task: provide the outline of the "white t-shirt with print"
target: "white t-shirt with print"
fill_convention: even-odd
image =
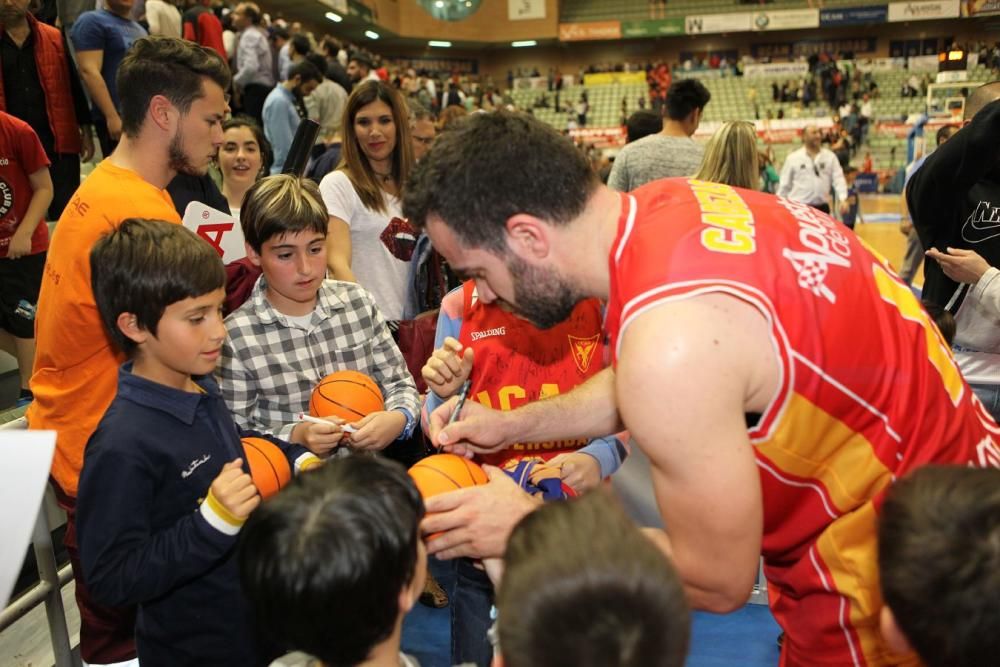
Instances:
[[[400,198],[386,194],[387,210],[383,213],[369,210],[365,207],[345,172],[338,170],[327,174],[321,181],[320,190],[330,215],[344,220],[349,225],[352,248],[351,267],[357,281],[371,293],[384,318],[389,321],[402,319],[407,291],[409,267],[416,239],[416,233],[403,218]]]

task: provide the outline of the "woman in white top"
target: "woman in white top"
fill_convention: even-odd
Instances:
[[[371,292],[385,319],[390,321],[402,319],[407,290],[409,267],[416,239],[415,230],[404,220],[401,209],[401,189],[413,165],[412,147],[406,104],[395,90],[379,81],[365,81],[354,89],[347,102],[343,123],[343,151],[340,166],[321,180],[320,189],[330,216],[327,245],[329,267],[334,279],[357,282]]]
[[[268,173],[273,159],[270,145],[259,125],[252,119],[246,116],[237,116],[223,123],[224,140],[219,150],[218,162],[222,178],[222,193],[228,202],[231,215],[238,219],[244,195],[257,180]]]

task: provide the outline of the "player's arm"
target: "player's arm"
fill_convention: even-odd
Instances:
[[[529,403],[512,411],[492,410],[472,401],[466,401],[458,422],[445,426],[457,402],[454,397],[431,413],[429,431],[432,443],[449,451],[464,454],[468,452],[483,453],[497,451],[517,442],[542,442],[559,439],[599,437],[622,430],[615,402],[615,372],[610,368],[606,368],[566,394]]]
[[[28,207],[23,218],[10,240],[8,256],[12,259],[24,256],[30,253],[32,237],[39,224],[43,224],[49,206],[52,200],[54,190],[48,167],[44,166],[28,176],[33,191]]]
[[[759,477],[745,422],[745,411],[763,411],[777,383],[777,368],[765,319],[750,305],[726,295],[708,295],[654,308],[636,319],[623,334],[617,381],[620,410],[632,436],[648,456],[656,497],[670,544],[670,554],[675,563],[693,607],[716,612],[732,611],[747,602],[756,574],[762,535],[762,502]]]
[[[102,49],[77,51],[77,58],[80,76],[89,95],[104,117],[112,140],[118,140],[121,134],[121,120],[106,84],[101,73],[104,54]]]

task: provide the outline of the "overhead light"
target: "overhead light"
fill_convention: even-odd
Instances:
[[[369,38],[373,40],[376,40],[380,38],[379,34],[371,30],[366,30],[364,34]]]
[[[327,19],[336,23],[339,23],[343,21],[343,18],[339,15],[333,12],[326,12],[325,16]]]
[[[452,42],[449,41],[431,40],[427,43],[431,47],[435,47],[448,48],[452,46]]]
[[[521,41],[515,41],[511,43],[511,46],[515,48],[537,46],[537,40],[523,40]]]
[[[438,8],[442,8],[444,7],[444,3],[443,0],[436,0],[435,5]]]

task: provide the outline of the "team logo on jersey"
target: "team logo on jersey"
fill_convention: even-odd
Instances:
[[[595,350],[597,349],[600,338],[600,334],[596,334],[592,336],[584,338],[568,335],[570,345],[574,360],[578,369],[582,373],[586,373],[591,363]]]
[[[990,202],[980,201],[976,209],[966,220],[962,229],[962,238],[966,241],[973,244],[980,243],[996,237],[1000,235],[1000,206],[991,206]]]
[[[0,218],[4,217],[13,209],[14,201],[14,196],[13,189],[7,181],[1,178],[0,179]]]

